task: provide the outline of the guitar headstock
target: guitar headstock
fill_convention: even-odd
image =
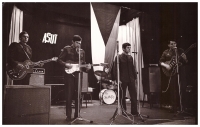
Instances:
[[[195,43],[193,44],[188,48],[195,48],[197,45],[197,43]]]
[[[53,61],[57,61],[58,57],[54,57],[50,59]]]

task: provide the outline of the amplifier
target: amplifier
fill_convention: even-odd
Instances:
[[[33,68],[33,74],[45,74],[45,69],[43,68]]]
[[[42,74],[31,74],[30,80],[29,81],[29,85],[38,85],[36,86],[41,85],[43,86],[44,84],[44,75]]]
[[[45,124],[49,124],[50,120],[50,111],[51,101],[50,103],[51,97],[51,87],[47,86],[39,86],[21,85],[5,85],[5,89],[3,105],[3,124],[7,124],[18,125],[27,124],[31,125],[34,124],[38,125]]]

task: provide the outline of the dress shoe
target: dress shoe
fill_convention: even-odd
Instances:
[[[137,112],[132,112],[131,114],[134,116],[138,116],[140,114]]]
[[[71,120],[71,118],[66,117],[65,121],[66,120],[68,122],[72,121]]]
[[[75,120],[78,116],[78,114],[74,114],[74,118]]]

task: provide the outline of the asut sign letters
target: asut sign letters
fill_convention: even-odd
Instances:
[[[43,43],[57,44],[56,43],[58,34],[57,36],[57,34],[45,33],[44,32],[44,36],[42,42]]]

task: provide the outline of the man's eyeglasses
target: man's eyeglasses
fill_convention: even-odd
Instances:
[[[75,41],[75,43],[81,44],[81,41]]]

